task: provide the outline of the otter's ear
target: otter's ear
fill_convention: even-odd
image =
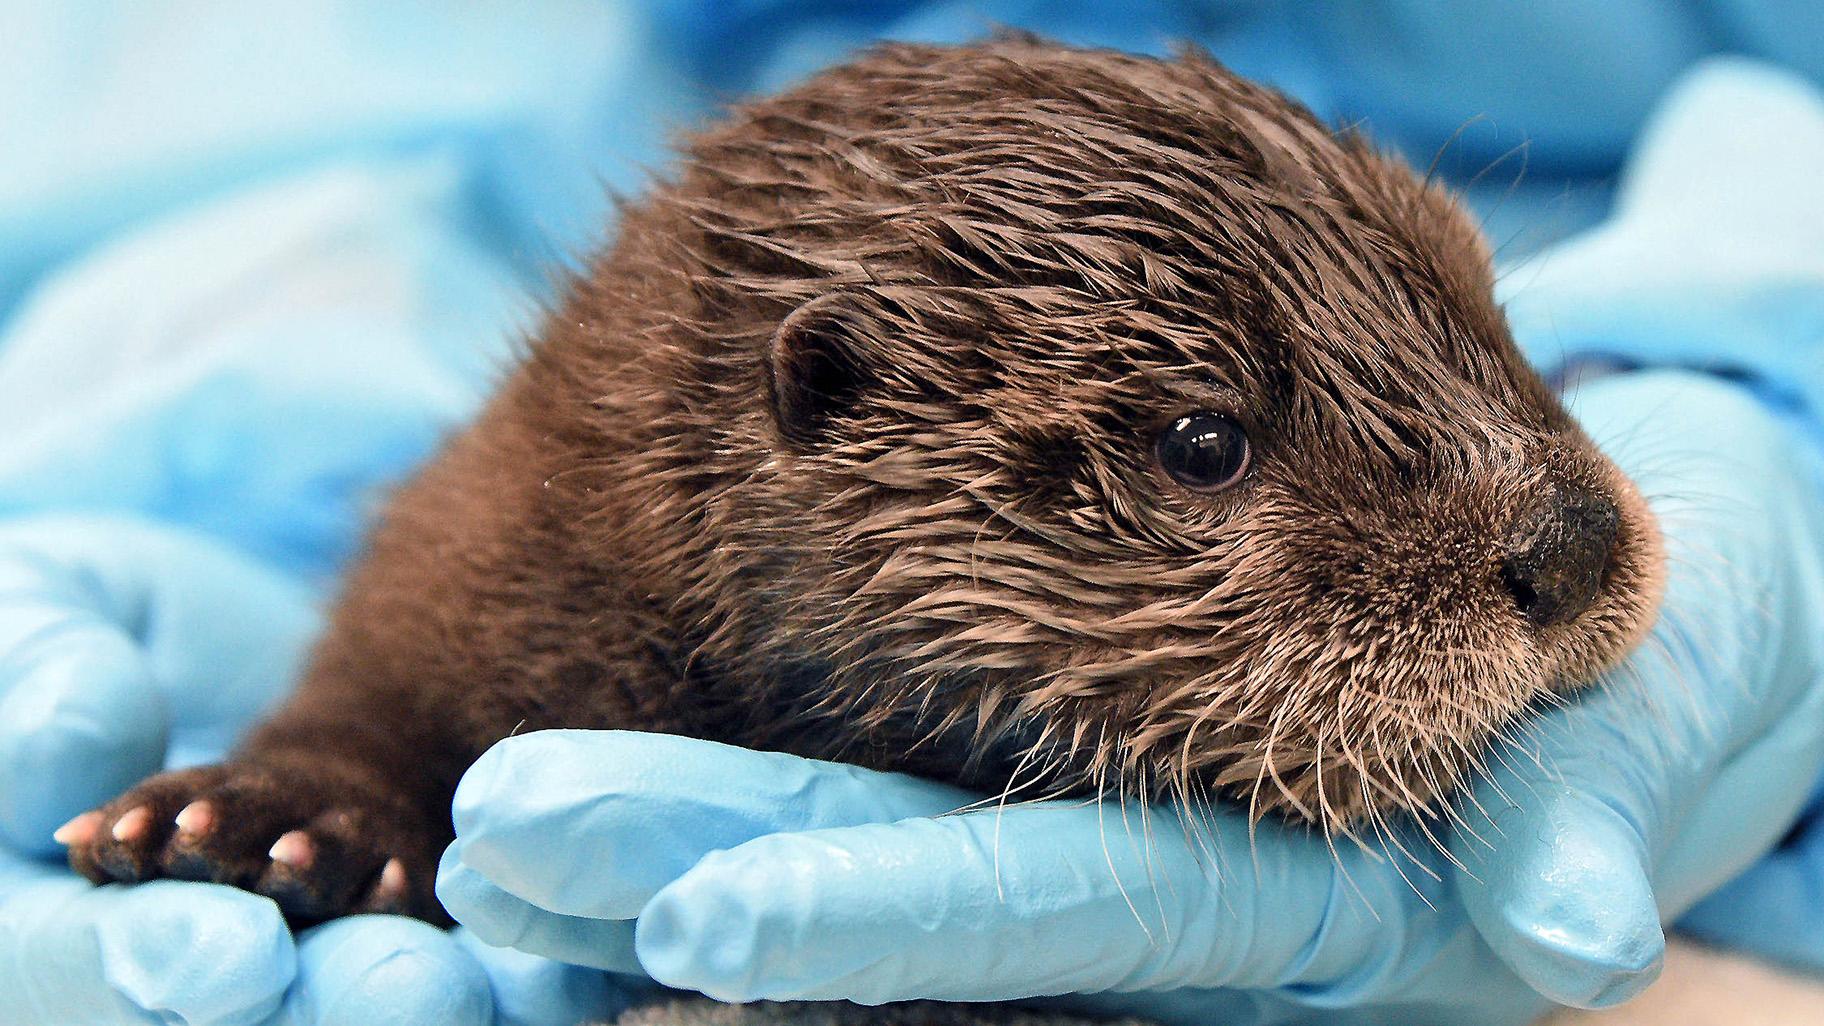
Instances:
[[[837,292],[808,301],[789,314],[775,332],[770,345],[766,367],[768,393],[775,420],[783,436],[792,443],[806,444],[816,441],[829,419],[849,409],[869,379],[864,363],[860,316],[849,296]]]

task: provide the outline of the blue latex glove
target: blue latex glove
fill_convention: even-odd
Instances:
[[[560,259],[598,236],[606,209],[603,181],[626,187],[656,155],[665,119],[701,101],[672,77],[633,3],[556,0],[450,15],[437,5],[308,0],[273,8],[194,0],[186,4],[12,5],[0,12],[0,91],[21,100],[0,108],[0,337],[0,839],[0,1022],[565,1022],[613,1011],[620,999],[609,979],[397,920],[354,920],[291,938],[270,902],[200,884],[97,890],[64,871],[47,835],[58,819],[162,766],[213,757],[287,682],[310,616],[301,586],[218,548],[132,520],[71,520],[71,512],[152,518],[206,533],[318,587],[354,547],[375,492],[405,473],[476,407]]]
[[[1795,968],[1816,973],[1824,970],[1824,788],[1820,788],[1792,831],[1773,852],[1698,904],[1678,922],[1679,929],[1716,945],[1745,949]]]
[[[1671,549],[1668,602],[1656,635],[1600,688],[1543,717],[1476,796],[1492,821],[1450,840],[1462,868],[1414,843],[1418,864],[1266,824],[1253,834],[1241,814],[1219,814],[1189,830],[1163,811],[1051,804],[941,816],[974,797],[917,780],[665,736],[558,731],[503,741],[469,772],[455,802],[458,839],[446,855],[438,894],[480,937],[575,961],[627,969],[629,950],[656,980],[725,999],[988,1000],[1083,992],[1082,1004],[1174,1022],[1524,1023],[1553,1000],[1600,1007],[1630,996],[1654,977],[1663,948],[1660,925],[1765,852],[1803,804],[1824,760],[1824,657],[1815,625],[1824,621],[1824,517],[1809,449],[1759,401],[1711,379],[1658,371],[1593,384],[1582,397],[1584,421],[1653,500]]]
[[[66,517],[0,523],[0,961],[9,984],[0,988],[0,1022],[22,1026],[88,1024],[318,1024],[511,1024],[561,1026],[619,1010],[624,997],[605,976],[498,949],[403,918],[372,916],[341,920],[293,936],[270,900],[230,888],[174,881],[97,888],[68,871],[49,834],[58,824],[158,768],[218,756],[225,744],[283,693],[319,620],[305,590],[289,579],[195,536],[126,519]]]
[[[1741,62],[1718,62],[1685,84],[1649,129],[1635,166],[1621,184],[1614,221],[1508,277],[1507,308],[1516,328],[1543,359],[1564,352],[1593,352],[1636,364],[1677,361],[1745,381],[1771,406],[1786,410],[1817,445],[1824,446],[1817,410],[1824,409],[1824,254],[1815,241],[1824,235],[1824,196],[1816,187],[1815,169],[1824,158],[1824,98],[1793,78]],[[1824,968],[1824,799],[1823,790],[1792,833],[1771,855],[1692,910],[1678,925],[1702,937],[1816,972]]]

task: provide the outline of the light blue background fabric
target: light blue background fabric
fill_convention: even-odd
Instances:
[[[637,188],[645,166],[660,163],[666,126],[685,117],[702,91],[676,77],[635,6],[611,3],[122,3],[8,4],[0,16],[0,312],[0,515],[47,509],[107,509],[197,526],[290,568],[323,575],[349,554],[375,487],[397,478],[474,407],[561,271],[561,261],[602,238],[608,187]]]
[[[1602,214],[1610,181],[1653,103],[1691,62],[1716,51],[1760,56],[1824,79],[1824,8],[1809,3],[1611,4],[1157,2],[1000,0],[987,3],[531,0],[509,4],[306,2],[241,4],[192,0],[153,5],[93,1],[0,6],[0,465],[0,515],[46,509],[108,509],[198,526],[288,568],[322,576],[350,553],[375,487],[396,479],[475,406],[516,337],[533,325],[563,261],[603,237],[607,187],[632,192],[664,159],[666,132],[702,119],[715,102],[789,82],[877,37],[959,41],[999,25],[1036,29],[1070,41],[1160,51],[1189,38],[1339,120],[1357,120],[1423,167],[1432,161],[1472,187],[1496,241],[1518,256]]]

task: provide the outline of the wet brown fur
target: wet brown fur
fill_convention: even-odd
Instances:
[[[156,779],[115,805],[150,804],[161,822],[199,794],[222,806],[225,837],[181,858],[153,839],[77,848],[76,863],[98,879],[201,874],[268,891],[305,916],[378,906],[437,916],[429,889],[456,779],[482,750],[512,732],[568,726],[665,731],[921,773],[992,791],[1221,797],[1339,829],[1387,814],[1435,809],[1498,735],[1555,692],[1590,679],[1643,635],[1657,597],[1658,538],[1640,497],[1588,441],[1517,352],[1493,297],[1485,245],[1449,195],[1366,143],[1194,53],[1169,62],[1006,39],[957,49],[889,45],[779,96],[748,104],[687,143],[677,176],[623,210],[618,240],[581,276],[483,416],[396,498],[352,578],[299,693],[223,767]],[[1538,630],[1518,615],[1498,571],[1513,524],[1565,480],[1614,498],[1623,527],[1597,604],[1571,622]],[[1218,409],[1246,427],[1255,449],[1247,480],[1215,496],[1180,488],[1154,464],[1152,438],[1174,416]],[[347,882],[277,880],[254,838],[306,825]],[[836,366],[829,393],[804,392],[788,316]],[[401,905],[361,897],[386,853],[404,857],[413,892]]]

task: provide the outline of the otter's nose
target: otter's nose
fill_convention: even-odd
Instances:
[[[1614,503],[1601,494],[1579,486],[1559,484],[1537,510],[1518,519],[1512,527],[1501,576],[1522,614],[1537,628],[1568,621],[1588,609],[1597,597],[1619,526],[1619,513]]]

